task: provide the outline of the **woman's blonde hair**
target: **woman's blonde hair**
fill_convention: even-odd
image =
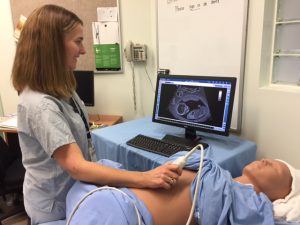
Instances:
[[[26,86],[35,91],[45,93],[58,98],[66,97],[70,97],[73,93],[76,87],[76,82],[72,71],[69,71],[66,65],[66,53],[64,43],[65,36],[79,25],[83,25],[82,20],[72,12],[62,7],[54,5],[45,5],[32,12],[25,23],[18,42],[12,72],[12,82],[14,87],[19,93],[23,91]]]

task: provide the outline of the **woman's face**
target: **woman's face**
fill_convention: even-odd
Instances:
[[[66,55],[67,59],[66,60],[67,64],[67,68],[72,71],[76,68],[77,60],[81,54],[85,54],[86,52],[82,42],[83,42],[83,29],[82,25],[78,24],[80,25],[76,26],[74,30],[73,30],[65,36],[64,41],[66,51]]]
[[[282,162],[277,160],[265,159],[261,159],[263,160],[256,161],[246,166],[243,171],[243,174],[247,176],[260,191],[265,193],[269,196],[272,201],[279,198],[283,198],[290,192],[292,179],[290,172],[287,166]]]

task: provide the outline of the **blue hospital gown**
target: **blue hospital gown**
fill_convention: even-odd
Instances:
[[[194,215],[198,224],[207,225],[275,225],[272,208],[272,203],[264,193],[256,194],[252,185],[246,185],[235,182],[232,178],[229,172],[223,169],[208,159],[204,159],[204,161],[201,179],[200,190],[197,201]],[[195,170],[199,167],[199,154],[194,154],[188,161],[185,168]],[[192,195],[194,195],[196,183],[196,179],[194,179],[191,190]]]
[[[232,180],[230,173],[208,159],[204,159],[200,189],[200,193],[198,197],[194,215],[196,223],[204,225],[274,225],[271,201],[262,193],[257,195],[252,186],[240,184]],[[153,221],[151,215],[142,201],[139,200],[131,191],[126,188],[120,188],[127,193],[130,199],[115,191],[100,191],[95,193],[84,200],[73,216],[70,224],[87,225],[110,225],[112,224],[125,225],[137,224],[137,217],[131,202],[135,203],[140,213],[142,220],[142,224],[148,225],[152,225]],[[67,197],[67,219],[74,207],[81,198],[88,192],[96,188],[95,185],[80,182],[76,182],[71,189]],[[194,170],[198,170],[199,164],[199,153],[194,153],[189,159],[185,167],[187,169]],[[121,164],[106,160],[100,160],[99,163],[118,168],[122,168]],[[173,162],[176,158],[185,153],[179,152],[167,160]],[[196,179],[194,179],[191,189],[191,195],[194,196]]]

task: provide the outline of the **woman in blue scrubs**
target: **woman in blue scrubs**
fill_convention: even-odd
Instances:
[[[65,218],[65,205],[66,195],[75,180],[93,183],[100,185],[122,186],[140,188],[157,188],[170,189],[172,184],[176,182],[182,171],[178,166],[168,163],[149,171],[143,172],[131,172],[100,165],[92,162],[89,148],[91,144],[88,121],[88,115],[84,105],[75,92],[76,82],[73,73],[80,56],[86,53],[83,43],[84,38],[82,20],[72,12],[62,7],[54,5],[44,5],[33,12],[28,18],[22,30],[17,46],[12,73],[13,86],[19,92],[19,102],[17,110],[18,122],[18,132],[24,167],[26,171],[24,185],[24,201],[26,211],[31,219],[31,224],[36,224]]]

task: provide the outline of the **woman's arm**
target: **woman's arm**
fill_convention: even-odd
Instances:
[[[62,168],[70,174],[74,179],[78,180],[92,183],[100,185],[105,185],[121,187],[151,188],[158,188],[171,189],[170,178],[177,180],[181,174],[182,170],[176,165],[169,163],[165,164],[154,169],[149,171],[143,172],[131,171],[116,169],[92,162],[85,160],[78,145],[76,143],[72,143],[60,147],[54,152],[53,157],[59,163]]]

